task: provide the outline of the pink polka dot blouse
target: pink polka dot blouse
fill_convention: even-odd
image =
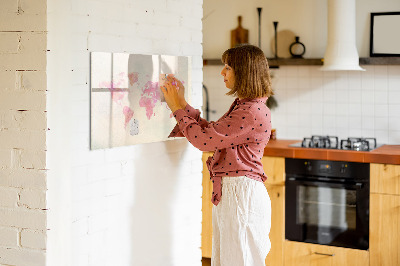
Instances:
[[[169,137],[186,137],[191,144],[202,151],[214,151],[214,155],[207,160],[207,165],[210,172],[210,178],[213,183],[212,203],[217,206],[220,201],[222,195],[221,182],[222,178],[226,176],[245,176],[263,182],[266,180],[267,176],[265,175],[261,161],[264,150],[270,138],[271,122],[270,111],[266,105],[267,97],[263,98],[235,100],[228,111],[217,122],[209,122],[200,117],[200,111],[195,109],[188,104],[184,109],[175,110],[174,115],[178,123],[172,131]]]

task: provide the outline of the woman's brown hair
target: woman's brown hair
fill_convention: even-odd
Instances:
[[[225,51],[222,56],[222,62],[233,69],[235,77],[235,83],[234,88],[229,91],[226,95],[233,95],[240,98],[250,98],[252,99],[262,97],[268,97],[273,95],[269,70],[268,62],[262,50],[255,46],[251,45],[241,45],[234,48],[231,48]]]

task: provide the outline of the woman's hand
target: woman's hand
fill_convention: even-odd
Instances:
[[[174,112],[179,109],[183,109],[186,105],[182,106],[187,102],[185,101],[184,100],[184,88],[181,82],[175,78],[173,78],[168,76],[168,77],[165,83],[161,88],[165,98],[165,100],[172,112]],[[181,92],[181,87],[183,88]],[[183,97],[183,102],[182,100]]]
[[[180,105],[184,108],[186,107],[187,103],[185,99],[185,88],[180,80],[179,80],[174,77],[169,77],[168,75],[168,79],[174,84],[174,81],[176,85],[177,83],[178,89],[178,94]]]

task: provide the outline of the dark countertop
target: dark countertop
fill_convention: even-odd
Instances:
[[[302,141],[300,140],[270,140],[264,151],[264,156],[271,156],[291,158],[311,159],[322,160],[346,161],[357,162],[373,163],[396,164],[400,164],[400,145],[383,145],[369,152],[363,151],[342,150],[310,148],[292,147],[288,145]]]

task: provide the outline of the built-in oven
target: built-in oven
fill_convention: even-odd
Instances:
[[[312,243],[367,250],[369,245],[369,164],[364,163],[299,159],[287,158],[285,162],[286,176],[285,211],[285,236],[288,240]]]

